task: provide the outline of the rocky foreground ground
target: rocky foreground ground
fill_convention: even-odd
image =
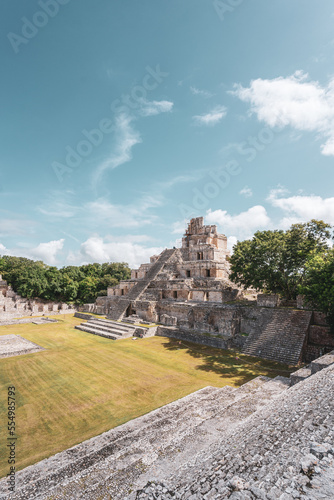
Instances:
[[[192,463],[185,464],[175,475],[159,483],[153,481],[141,490],[132,494],[127,498],[148,499],[163,499],[178,498],[187,500],[208,499],[268,499],[272,500],[309,499],[334,499],[334,367],[333,365],[286,391],[266,407],[252,415],[246,422],[226,434],[207,452],[198,455]]]
[[[334,363],[290,388],[290,379],[259,377],[236,389],[230,387],[218,388],[208,387],[136,419],[27,468],[17,474],[16,492],[9,497],[5,480],[0,481],[0,498],[57,500],[86,499],[92,500],[181,499],[191,500],[208,499],[260,499],[279,500],[300,499],[334,499]],[[314,369],[320,369],[329,362],[318,362]],[[334,357],[328,356],[332,364]]]

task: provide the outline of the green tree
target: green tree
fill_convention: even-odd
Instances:
[[[318,253],[311,256],[306,264],[305,273],[303,283],[300,287],[299,292],[305,296],[305,301],[312,307],[326,314],[329,323],[331,327],[334,332],[334,249],[331,249],[321,254]]]
[[[233,254],[230,259],[231,267],[230,279],[244,288],[253,288],[267,292],[277,293],[288,299],[295,299],[299,288],[302,283],[305,272],[305,265],[311,255],[321,253],[328,249],[328,240],[330,236],[330,225],[322,221],[312,220],[307,223],[292,225],[289,230],[260,231],[256,232],[252,240],[247,240],[237,243],[233,249]]]
[[[96,278],[92,276],[88,276],[82,280],[79,284],[78,289],[78,301],[82,303],[94,303],[98,295],[97,286],[98,282],[98,278]]]
[[[102,274],[105,275],[109,275],[116,279],[118,281],[130,279],[131,275],[131,270],[128,265],[127,263],[122,262],[120,263],[103,263],[101,267],[102,267]],[[114,285],[110,285],[108,286],[112,286]]]
[[[106,263],[102,264],[96,263],[79,266],[69,266],[58,269],[53,266],[49,266],[40,261],[34,261],[26,258],[7,256],[0,256],[0,272],[17,293],[24,297],[31,298],[39,298],[47,300],[70,302],[76,301],[79,303],[94,302],[98,295],[106,295],[108,287],[117,285],[119,281],[130,277],[130,269],[126,263]]]

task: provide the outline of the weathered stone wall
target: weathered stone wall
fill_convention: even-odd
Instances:
[[[307,363],[309,363],[318,358],[330,352],[333,348],[334,347],[329,347],[316,345],[308,344],[306,347],[303,361]]]
[[[25,316],[32,316],[55,314],[74,313],[76,309],[65,303],[59,303],[41,300],[42,299],[30,299],[24,298],[19,295],[9,286],[8,286],[6,281],[2,280],[0,282],[1,286],[0,299],[0,321],[4,321]]]
[[[205,345],[216,348],[227,349],[230,347],[227,341],[220,338],[215,338],[208,335],[206,336],[194,332],[182,330],[177,328],[158,326],[156,335],[159,336],[171,338],[175,338],[181,340],[192,342],[199,344]]]
[[[159,318],[156,305],[156,302],[143,300],[138,300],[134,302],[133,306],[136,313],[138,315],[145,321],[155,323],[159,321]]]
[[[167,318],[166,326],[158,326],[156,335],[159,336],[171,338],[175,338],[181,340],[187,341],[204,345],[211,347],[223,349],[229,349],[233,348],[240,349],[242,348],[246,340],[246,338],[240,335],[236,335],[233,337],[228,339],[224,339],[220,336],[216,334],[202,334],[197,332],[185,330],[178,328],[174,326],[167,326],[168,320]]]
[[[330,327],[317,325],[311,325],[310,327],[309,340],[310,343],[322,346],[334,347],[334,335],[330,332]]]
[[[157,303],[160,321],[163,315],[171,316],[177,318],[177,325],[185,330],[195,330],[198,332],[211,333],[215,333],[226,338],[229,338],[240,332],[240,308],[232,306],[225,306],[206,302],[200,303],[196,302],[192,303],[187,303],[164,300]]]
[[[259,294],[257,297],[257,305],[260,307],[278,307],[280,303],[280,299],[278,295],[274,294]]]

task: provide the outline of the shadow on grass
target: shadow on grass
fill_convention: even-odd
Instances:
[[[182,350],[186,351],[187,353],[202,362],[195,367],[196,370],[215,373],[225,379],[231,379],[235,385],[241,385],[260,375],[264,375],[273,378],[279,375],[289,377],[289,374],[296,369],[283,364],[241,354],[237,351],[218,349],[173,338],[166,338],[163,347],[171,351]]]

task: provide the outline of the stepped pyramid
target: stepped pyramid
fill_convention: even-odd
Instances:
[[[240,290],[228,280],[229,272],[227,241],[226,235],[218,234],[216,225],[204,225],[202,216],[191,220],[182,240],[182,248],[165,249],[159,256],[152,256],[149,264],[142,264],[139,269],[132,270],[131,279],[122,281],[119,285],[108,289],[108,297],[105,297],[105,309],[109,319],[118,320],[137,312],[144,320],[165,322],[160,316],[170,316],[159,309],[162,302],[166,301],[178,304],[203,303],[222,303],[236,298],[242,294]]]

